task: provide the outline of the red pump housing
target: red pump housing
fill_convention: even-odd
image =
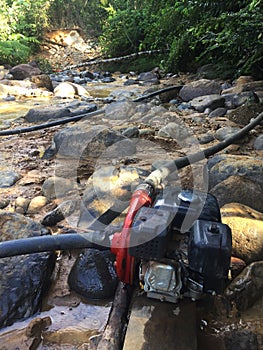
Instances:
[[[130,240],[130,230],[132,226],[134,218],[140,208],[144,206],[150,206],[152,203],[152,187],[147,184],[142,184],[136,189],[131,198],[129,207],[124,222],[123,227],[121,232],[116,232],[113,237],[111,244],[111,249],[112,253],[116,255],[116,259],[115,266],[118,277],[121,281],[127,284],[133,284],[134,266],[134,257],[130,256],[128,251]]]

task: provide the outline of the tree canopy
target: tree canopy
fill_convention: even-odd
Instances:
[[[110,57],[126,55],[130,53],[153,49],[170,50],[164,61],[160,57],[160,64],[165,70],[174,71],[183,71],[194,70],[200,65],[214,63],[235,67],[236,73],[247,74],[255,67],[262,71],[263,49],[263,27],[262,23],[263,7],[263,0],[240,0],[236,1],[220,0],[216,1],[186,0],[177,1],[169,0],[48,0],[0,0],[1,7],[0,20],[0,63],[8,63],[13,64],[25,60],[36,49],[45,29],[75,26],[81,27],[87,35],[97,37],[105,55]]]

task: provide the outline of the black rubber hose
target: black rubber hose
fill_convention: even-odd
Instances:
[[[246,135],[250,131],[256,126],[260,124],[263,120],[263,112],[259,114],[259,115],[243,128],[230,137],[223,141],[213,146],[201,151],[192,154],[166,163],[166,165],[154,171],[146,178],[145,182],[151,185],[155,189],[160,185],[164,178],[166,178],[170,173],[207,158],[216,153],[224,149]]]
[[[178,91],[184,86],[182,85],[178,85],[180,86],[170,86],[153,92],[146,95],[144,95],[133,100],[133,102],[140,102],[144,100],[161,94],[167,92],[175,90],[179,90]]]
[[[78,115],[61,119],[47,123],[32,126],[24,128],[3,130],[0,131],[0,136],[6,136],[31,132],[56,126],[72,122],[76,122],[85,117],[92,117],[104,113],[104,109],[101,109],[96,111],[88,113]]]
[[[93,112],[82,114],[76,116],[70,117],[68,117],[47,123],[36,125],[29,127],[22,128],[16,129],[0,130],[0,137],[3,136],[7,136],[25,133],[32,132],[64,124],[78,121],[85,117],[92,117],[98,115],[99,115],[105,112],[104,108]],[[171,86],[154,92],[143,96],[133,100],[132,102],[139,102],[144,100],[155,96],[165,92],[174,90],[178,90],[183,86]]]
[[[0,258],[10,257],[12,256],[36,253],[50,251],[60,250],[64,250],[86,248],[96,248],[102,250],[109,249],[110,245],[110,241],[109,236],[115,232],[107,232],[89,231],[91,232],[76,234],[78,233],[71,234],[49,235],[34,237],[30,237],[23,239],[19,239],[8,241],[0,242]]]

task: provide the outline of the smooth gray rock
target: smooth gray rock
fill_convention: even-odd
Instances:
[[[9,170],[4,170],[6,171],[0,171],[0,188],[5,188],[13,186],[20,178],[21,177],[17,172]]]
[[[227,109],[224,107],[221,107],[217,108],[211,112],[209,113],[209,117],[220,117],[224,116],[227,112]]]
[[[179,93],[179,97],[184,101],[188,102],[196,97],[207,95],[220,94],[221,90],[221,85],[217,82],[213,80],[204,79],[201,79],[196,81],[187,84],[183,86]]]
[[[214,141],[214,137],[213,134],[209,133],[205,134],[203,134],[198,136],[198,140],[200,144],[206,144],[211,142]]]
[[[215,138],[219,140],[219,141],[223,141],[237,133],[242,128],[236,127],[224,126],[226,127],[222,127],[215,132]],[[236,143],[243,142],[239,140],[238,140]]]
[[[55,106],[42,107],[38,107],[30,109],[24,117],[26,121],[32,123],[45,122],[52,119],[58,119],[66,117],[69,117],[77,115],[89,113],[96,110],[97,106],[94,104],[79,103],[77,104],[67,104]]]
[[[136,103],[134,102],[125,101],[123,102],[114,102],[107,106],[106,105],[105,113],[105,117],[110,119],[113,120],[127,120],[136,113]]]
[[[199,112],[203,112],[208,108],[211,110],[213,110],[220,107],[224,107],[224,105],[225,101],[223,97],[218,94],[214,94],[212,95],[208,95],[196,97],[197,98],[192,99],[190,103],[192,108],[193,108]]]
[[[48,252],[46,253],[40,253],[4,258],[0,259],[0,327],[4,327],[12,324],[17,321],[31,316],[37,312],[40,308],[43,295],[47,290],[55,262],[55,254]],[[49,234],[48,230],[38,223],[19,214],[4,212],[0,211],[0,241],[13,240],[20,238],[24,238]]]

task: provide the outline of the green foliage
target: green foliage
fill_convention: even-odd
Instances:
[[[50,23],[52,23],[53,27],[60,28],[67,28],[78,27],[82,28],[84,32],[90,36],[94,36],[95,37],[101,34],[102,23],[107,16],[107,12],[104,6],[108,6],[108,0],[78,0],[74,1],[70,0],[53,0],[49,10]]]
[[[108,17],[104,25],[101,40],[106,54],[118,56],[136,51],[155,48],[164,49],[169,47],[170,54],[166,64],[166,70],[175,71],[195,70],[198,65],[213,63],[218,63],[222,67],[232,65],[238,74],[250,73],[254,65],[263,58],[262,40],[263,36],[262,15],[262,0],[229,1],[225,0],[213,1],[215,0],[205,1],[198,0],[192,1],[161,1],[152,0],[132,1],[124,1],[116,0],[105,2],[111,5]]]
[[[6,41],[0,41],[0,62],[1,64],[8,63],[11,65],[15,65],[19,63],[27,61],[28,58],[31,52],[30,48],[26,45],[19,41],[15,40],[15,41],[8,40]]]
[[[101,44],[105,53],[109,56],[120,56],[135,52],[143,49],[143,40],[145,36],[145,31],[144,26],[146,23],[146,15],[144,11],[130,10],[131,11],[122,10],[118,10],[114,15],[110,15],[108,19],[103,28],[103,34],[100,39]]]

